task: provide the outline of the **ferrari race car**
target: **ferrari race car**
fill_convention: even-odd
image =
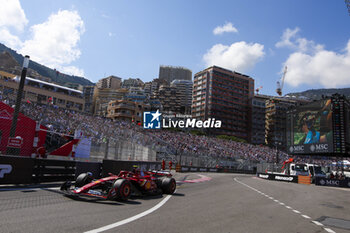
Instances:
[[[96,197],[108,200],[125,201],[132,195],[137,196],[146,195],[173,194],[176,188],[176,181],[169,172],[155,171],[141,172],[119,171],[121,172],[117,175],[110,173],[108,177],[97,179],[93,179],[91,172],[81,174],[77,177],[74,186],[70,181],[66,181],[60,188],[65,194],[75,196],[83,196]]]

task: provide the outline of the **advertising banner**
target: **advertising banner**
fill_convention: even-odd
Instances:
[[[289,182],[298,183],[298,176],[292,176],[277,174],[261,173],[257,173],[257,177],[264,179],[280,181]]]
[[[346,188],[350,188],[350,179],[348,178],[340,180],[341,179],[331,179],[319,177],[316,177],[315,182],[316,185],[323,186],[341,187]]]
[[[26,157],[4,156],[0,156],[0,184],[20,184],[31,183],[32,181],[32,176],[34,164],[34,160],[31,158]]]

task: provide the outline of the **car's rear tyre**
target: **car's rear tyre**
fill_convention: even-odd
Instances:
[[[174,178],[171,178],[167,177],[162,179],[161,190],[162,188],[163,193],[168,194],[173,194],[175,192],[176,188],[176,182]]]
[[[115,181],[112,187],[115,191],[115,198],[113,199],[120,201],[127,201],[131,194],[131,184],[128,180],[124,179],[119,179]]]
[[[89,183],[93,180],[92,174],[90,173],[83,173],[79,175],[76,179],[75,183],[75,187],[81,187]]]

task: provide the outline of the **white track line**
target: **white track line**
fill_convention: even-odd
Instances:
[[[283,203],[278,200],[273,198],[274,197],[269,196],[258,190],[240,181],[235,178],[234,179],[235,181],[247,187],[252,190],[253,190],[262,195],[268,198],[281,205],[286,207],[286,208],[291,210],[295,213],[300,214],[303,218],[307,219],[311,219],[312,218],[308,216],[301,213],[300,211],[296,210],[289,206],[284,203]],[[336,233],[336,232],[329,228],[324,227],[325,226],[321,223],[317,221],[310,221],[313,223],[318,226],[319,226],[323,227],[324,230],[330,233]]]
[[[129,223],[145,216],[155,211],[164,205],[172,196],[173,195],[168,195],[160,202],[155,206],[141,213],[126,219],[116,222],[112,224],[107,225],[96,229],[85,232],[86,233],[97,233],[109,230],[125,224]]]
[[[324,228],[327,232],[332,233],[336,233],[336,232],[329,228]]]
[[[317,221],[312,221],[313,223],[319,226],[323,226],[323,224]]]

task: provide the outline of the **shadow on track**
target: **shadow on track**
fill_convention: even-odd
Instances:
[[[182,193],[175,193],[171,195],[176,196],[181,196],[182,197],[186,195]]]
[[[141,204],[140,202],[132,201],[118,202],[110,200],[104,200],[97,198],[91,197],[87,198],[78,196],[73,196],[62,194],[66,197],[72,200],[77,201],[89,203],[101,204],[108,205],[115,205],[117,206],[127,204]]]

